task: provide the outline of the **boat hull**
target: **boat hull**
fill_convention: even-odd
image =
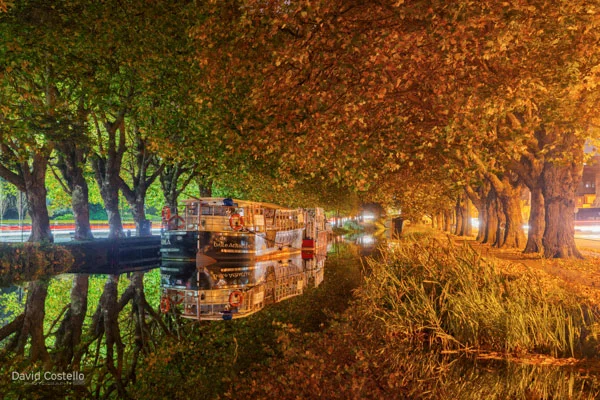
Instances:
[[[300,251],[302,246],[303,229],[255,233],[249,232],[222,232],[200,231],[167,231],[162,234],[162,251],[163,265],[178,263],[187,264],[195,261],[198,252],[217,261],[232,260],[251,260],[274,256],[280,253]]]

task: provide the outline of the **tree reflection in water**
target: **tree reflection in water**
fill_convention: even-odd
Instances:
[[[115,392],[120,397],[127,397],[126,386],[135,380],[137,366],[140,354],[150,352],[158,336],[171,334],[161,317],[147,301],[144,291],[144,272],[136,272],[129,277],[127,287],[119,294],[119,282],[127,277],[110,274],[106,279],[95,311],[86,319],[88,308],[88,294],[90,290],[90,276],[83,274],[73,274],[69,302],[53,321],[45,321],[48,288],[50,281],[35,281],[28,283],[26,301],[22,313],[0,329],[0,339],[2,343],[1,355],[3,378],[0,382],[0,392],[18,395],[37,393],[41,396],[75,394],[98,398],[111,396]],[[51,377],[60,375],[50,375],[43,372],[69,373],[81,371],[85,379],[84,385],[73,385],[69,382],[55,382],[44,380],[44,376]],[[34,381],[12,379],[15,373],[33,377]],[[41,372],[41,381],[35,381],[35,372]],[[51,326],[44,333],[44,321]]]
[[[0,329],[1,354],[0,392],[9,397],[43,398],[74,397],[108,398],[112,397],[125,398],[132,396],[129,388],[138,378],[138,372],[144,358],[166,342],[181,340],[198,326],[198,322],[185,320],[172,313],[166,314],[159,313],[160,275],[158,269],[147,273],[135,272],[128,277],[124,275],[92,276],[85,274],[62,275],[51,280],[33,281],[27,284],[25,305]],[[56,382],[44,378],[45,372],[60,373],[82,372],[85,382],[75,382],[71,380]],[[53,285],[62,287],[62,296],[56,294]],[[311,275],[314,286],[315,269],[306,270]],[[33,378],[37,372],[41,373],[41,381]],[[151,282],[148,288],[143,284]],[[4,305],[4,301],[0,298],[0,304]]]

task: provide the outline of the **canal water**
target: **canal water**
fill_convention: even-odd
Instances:
[[[348,240],[336,238],[330,246],[326,260],[301,260],[301,274],[290,278],[282,277],[274,282],[276,292],[290,294],[281,297],[285,301],[275,302],[255,314],[239,320],[210,322],[184,319],[172,312],[160,314],[161,293],[174,281],[161,275],[160,269],[121,275],[64,274],[32,284],[24,283],[6,288],[0,293],[0,345],[3,350],[0,356],[0,393],[9,394],[8,398],[31,397],[50,398],[67,396],[101,398],[116,398],[128,395],[128,390],[134,383],[144,357],[171,348],[202,332],[217,341],[237,329],[248,326],[268,338],[280,324],[291,324],[307,331],[319,331],[328,325],[333,315],[342,311],[348,306],[352,291],[361,283],[360,250],[355,238]],[[259,363],[262,357],[272,356],[267,345],[255,357]],[[45,313],[41,315],[32,313],[32,305],[43,305]],[[29,324],[43,326],[43,340]],[[18,319],[24,316],[31,319],[24,323]]]

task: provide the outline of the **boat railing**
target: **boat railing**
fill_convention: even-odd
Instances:
[[[168,230],[205,231],[227,232],[240,231],[262,232],[275,230],[279,231],[305,228],[305,222],[301,210],[275,209],[265,209],[254,207],[220,206],[211,205],[205,206],[197,202],[187,202],[182,208],[183,212],[178,215],[173,215],[165,225]]]
[[[256,312],[264,308],[264,285],[260,285],[249,289],[244,290],[238,289],[213,289],[209,290],[187,289],[166,289],[164,295],[169,298],[172,305],[176,305],[179,313],[186,318],[201,320],[218,320],[223,319],[244,317]]]

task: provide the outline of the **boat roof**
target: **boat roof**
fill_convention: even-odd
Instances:
[[[196,197],[188,199],[181,201],[186,204],[190,203],[201,202],[202,204],[218,206],[224,206],[224,200],[227,199],[231,200],[238,207],[251,206],[269,208],[288,210],[297,210],[294,208],[285,207],[271,203],[253,201],[236,199],[229,198],[223,197],[205,197],[197,198]]]

